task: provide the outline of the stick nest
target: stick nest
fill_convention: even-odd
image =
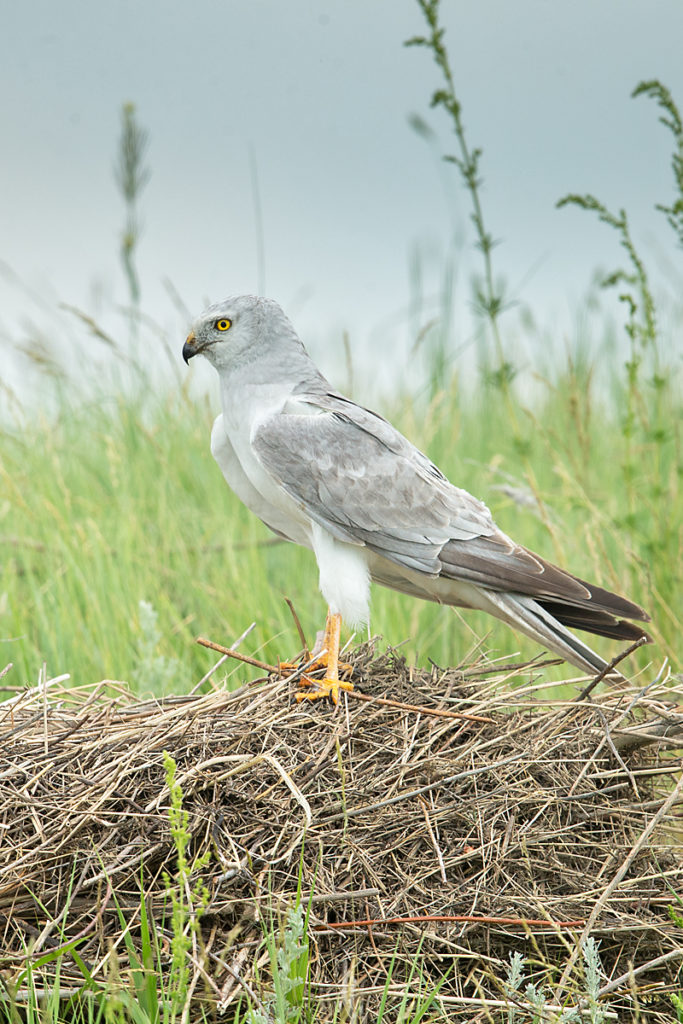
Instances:
[[[585,701],[552,700],[534,679],[535,665],[506,667],[481,660],[463,669],[412,670],[395,651],[378,655],[372,642],[352,653],[357,692],[421,708],[417,711],[349,696],[335,709],[325,702],[295,704],[293,684],[270,677],[239,688],[142,702],[117,683],[84,688],[40,687],[0,704],[0,977],[11,984],[26,966],[62,949],[61,986],[83,983],[72,949],[102,982],[114,968],[125,978],[128,953],[122,925],[139,946],[142,895],[154,924],[161,966],[171,958],[168,885],[178,873],[162,752],[174,757],[191,835],[189,863],[208,850],[210,860],[190,878],[185,897],[200,880],[209,895],[192,943],[191,991],[211,1015],[231,1014],[248,987],[266,1000],[272,963],[263,934],[280,930],[298,895],[308,911],[309,991],[321,1020],[346,1017],[372,1021],[383,991],[398,1001],[408,986],[423,992],[441,982],[438,997],[450,1020],[503,1020],[512,997],[504,985],[512,952],[525,956],[525,981],[515,997],[522,1006],[525,983],[533,980],[554,1006],[580,1006],[584,990],[582,944],[590,934],[600,942],[601,998],[616,1015],[650,1021],[671,1020],[669,993],[680,991],[681,932],[667,912],[683,889],[680,822],[681,759],[673,753],[681,733],[683,687],[672,682],[607,689]]]

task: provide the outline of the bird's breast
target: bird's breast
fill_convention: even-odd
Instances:
[[[212,449],[227,482],[248,508],[272,529],[298,544],[312,548],[310,521],[300,506],[264,467],[254,452],[252,441],[253,434],[262,420],[276,410],[267,407],[265,414],[257,418],[250,414],[249,404],[242,395],[242,402],[232,403],[229,409],[224,408],[220,429],[225,437],[223,458],[219,458],[217,447],[212,437]]]

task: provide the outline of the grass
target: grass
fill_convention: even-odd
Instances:
[[[207,448],[213,410],[181,391],[152,399],[147,391],[72,408],[65,403],[55,421],[33,421],[3,434],[1,462],[0,535],[9,554],[0,568],[0,603],[3,625],[2,655],[15,666],[8,683],[34,682],[44,661],[50,674],[69,672],[75,684],[98,678],[142,679],[150,657],[164,658],[167,683],[181,687],[202,677],[209,666],[206,654],[192,643],[198,632],[228,643],[255,621],[248,648],[271,660],[295,652],[299,642],[283,596],[291,596],[309,639],[321,625],[324,609],[312,554],[274,540],[229,491]],[[651,610],[656,647],[642,651],[644,658],[680,664],[680,609],[676,594],[683,514],[680,480],[680,404],[671,385],[664,396],[662,416],[671,426],[665,439],[637,443],[620,428],[619,410],[590,383],[596,367],[567,365],[544,385],[544,398],[528,410],[522,425],[526,454],[523,461],[494,384],[462,389],[454,378],[428,402],[403,395],[387,413],[461,486],[486,499],[500,524],[520,541],[590,579],[626,593]],[[488,634],[487,646],[501,653],[534,653],[534,646],[492,620],[412,600],[376,587],[373,596],[372,629],[394,644],[407,640],[408,655],[456,665],[479,636]],[[142,601],[157,615],[158,644],[150,646]],[[630,487],[624,485],[624,465],[630,459]],[[614,645],[595,641],[608,654]]]

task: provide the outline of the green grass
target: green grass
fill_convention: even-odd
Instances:
[[[20,430],[6,430],[2,438],[0,536],[8,554],[0,570],[0,604],[3,626],[2,656],[16,666],[5,681],[16,686],[35,680],[43,661],[52,675],[69,672],[75,685],[102,678],[137,680],[150,654],[139,602],[150,602],[157,614],[158,656],[167,659],[169,683],[185,690],[209,668],[210,657],[192,642],[199,632],[225,644],[256,622],[245,647],[271,660],[295,652],[299,642],[283,596],[291,597],[310,639],[325,616],[312,553],[273,541],[267,530],[230,493],[208,450],[213,411],[179,391],[157,398],[129,395],[72,409],[64,403],[55,421],[27,421]],[[656,644],[640,654],[658,666],[666,655],[680,666],[681,611],[676,592],[683,518],[680,471],[681,404],[668,388],[665,414],[671,428],[665,441],[642,441],[634,459],[632,442],[620,428],[618,409],[599,399],[589,385],[589,372],[564,367],[546,387],[546,398],[520,419],[524,455],[494,385],[460,388],[455,380],[428,402],[403,396],[386,412],[459,484],[488,501],[499,523],[519,541],[588,578],[627,593],[651,610]],[[479,636],[489,633],[485,646],[500,653],[536,654],[536,647],[489,618],[430,605],[374,587],[371,628],[393,645],[406,641],[407,655],[446,664],[458,664]],[[527,507],[495,487],[511,484],[529,499]],[[630,490],[624,484],[623,465],[630,452],[635,470]],[[603,654],[615,651],[613,643],[595,640]]]
[[[325,615],[312,554],[274,540],[230,493],[208,451],[213,410],[179,386],[161,392],[143,364],[130,356],[159,341],[154,332],[147,336],[134,257],[139,240],[138,203],[150,172],[143,164],[148,133],[137,124],[133,105],[125,104],[116,178],[125,200],[126,215],[121,258],[132,301],[128,338],[112,339],[85,315],[83,321],[113,352],[110,382],[126,367],[128,384],[105,392],[78,381],[80,399],[57,359],[42,362],[53,383],[55,416],[25,417],[17,429],[4,426],[0,456],[0,540],[6,556],[0,565],[1,650],[15,665],[9,685],[34,681],[44,662],[50,674],[70,673],[75,684],[98,678],[123,678],[138,686],[187,689],[211,664],[206,652],[192,644],[197,632],[228,644],[255,621],[247,646],[271,661],[295,653],[299,641],[283,597],[291,596],[310,642]],[[446,330],[452,298],[447,279],[442,296],[444,315],[434,329],[422,328],[419,303],[410,312],[422,345],[423,376],[382,410],[459,485],[487,501],[500,524],[517,540],[583,577],[627,594],[652,612],[655,646],[638,652],[639,665],[681,664],[680,566],[683,562],[682,417],[681,367],[674,338],[681,333],[680,312],[664,337],[645,262],[635,247],[625,210],[614,213],[592,195],[568,195],[558,203],[589,210],[617,235],[627,261],[604,278],[603,287],[616,288],[625,312],[624,336],[618,342],[606,321],[602,339],[578,336],[563,350],[528,331],[525,374],[502,323],[508,305],[493,264],[494,248],[482,214],[481,150],[468,142],[440,18],[439,0],[418,0],[427,34],[409,42],[430,51],[443,84],[432,95],[432,106],[451,123],[457,153],[448,156],[469,195],[482,272],[474,278],[472,307],[479,320],[480,374],[462,383],[448,371],[457,342]],[[538,653],[532,645],[489,618],[445,609],[374,588],[371,627],[391,644],[404,643],[408,657],[455,665],[485,636],[485,647],[499,655]],[[633,91],[656,101],[673,142],[674,201],[653,206],[680,240],[683,203],[683,125],[673,97],[660,82],[650,80]],[[616,645],[597,639],[594,647],[611,657]],[[524,399],[530,379],[537,375],[534,403]],[[90,365],[85,353],[71,353],[71,363]],[[182,341],[162,339],[167,354]]]

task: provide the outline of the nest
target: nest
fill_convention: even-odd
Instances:
[[[335,709],[323,702],[295,704],[292,683],[271,677],[226,690],[140,702],[121,683],[82,688],[43,685],[0,704],[0,977],[10,985],[30,960],[38,972],[55,969],[46,953],[61,954],[60,983],[66,993],[83,981],[72,950],[102,982],[114,964],[125,979],[130,940],[140,943],[142,905],[154,923],[161,965],[170,954],[169,885],[177,870],[163,752],[174,757],[191,835],[188,862],[208,851],[208,861],[189,880],[206,886],[206,904],[193,938],[191,994],[211,1016],[234,1012],[236,1000],[249,991],[266,1003],[271,958],[263,934],[279,928],[298,899],[308,909],[309,993],[321,1019],[375,1020],[379,999],[400,1000],[411,987],[424,992],[440,983],[437,1000],[450,1020],[503,1020],[512,1001],[524,1004],[524,984],[515,997],[505,985],[512,952],[524,955],[526,979],[545,989],[549,1006],[579,1006],[584,990],[582,944],[589,935],[599,940],[601,998],[620,1019],[671,1020],[670,992],[680,991],[681,933],[667,911],[683,888],[679,805],[683,797],[681,759],[673,754],[683,719],[677,708],[683,695],[672,682],[611,688],[580,701],[546,699],[534,667],[478,662],[462,669],[412,670],[395,651],[378,655],[372,642],[351,654],[357,689]]]

